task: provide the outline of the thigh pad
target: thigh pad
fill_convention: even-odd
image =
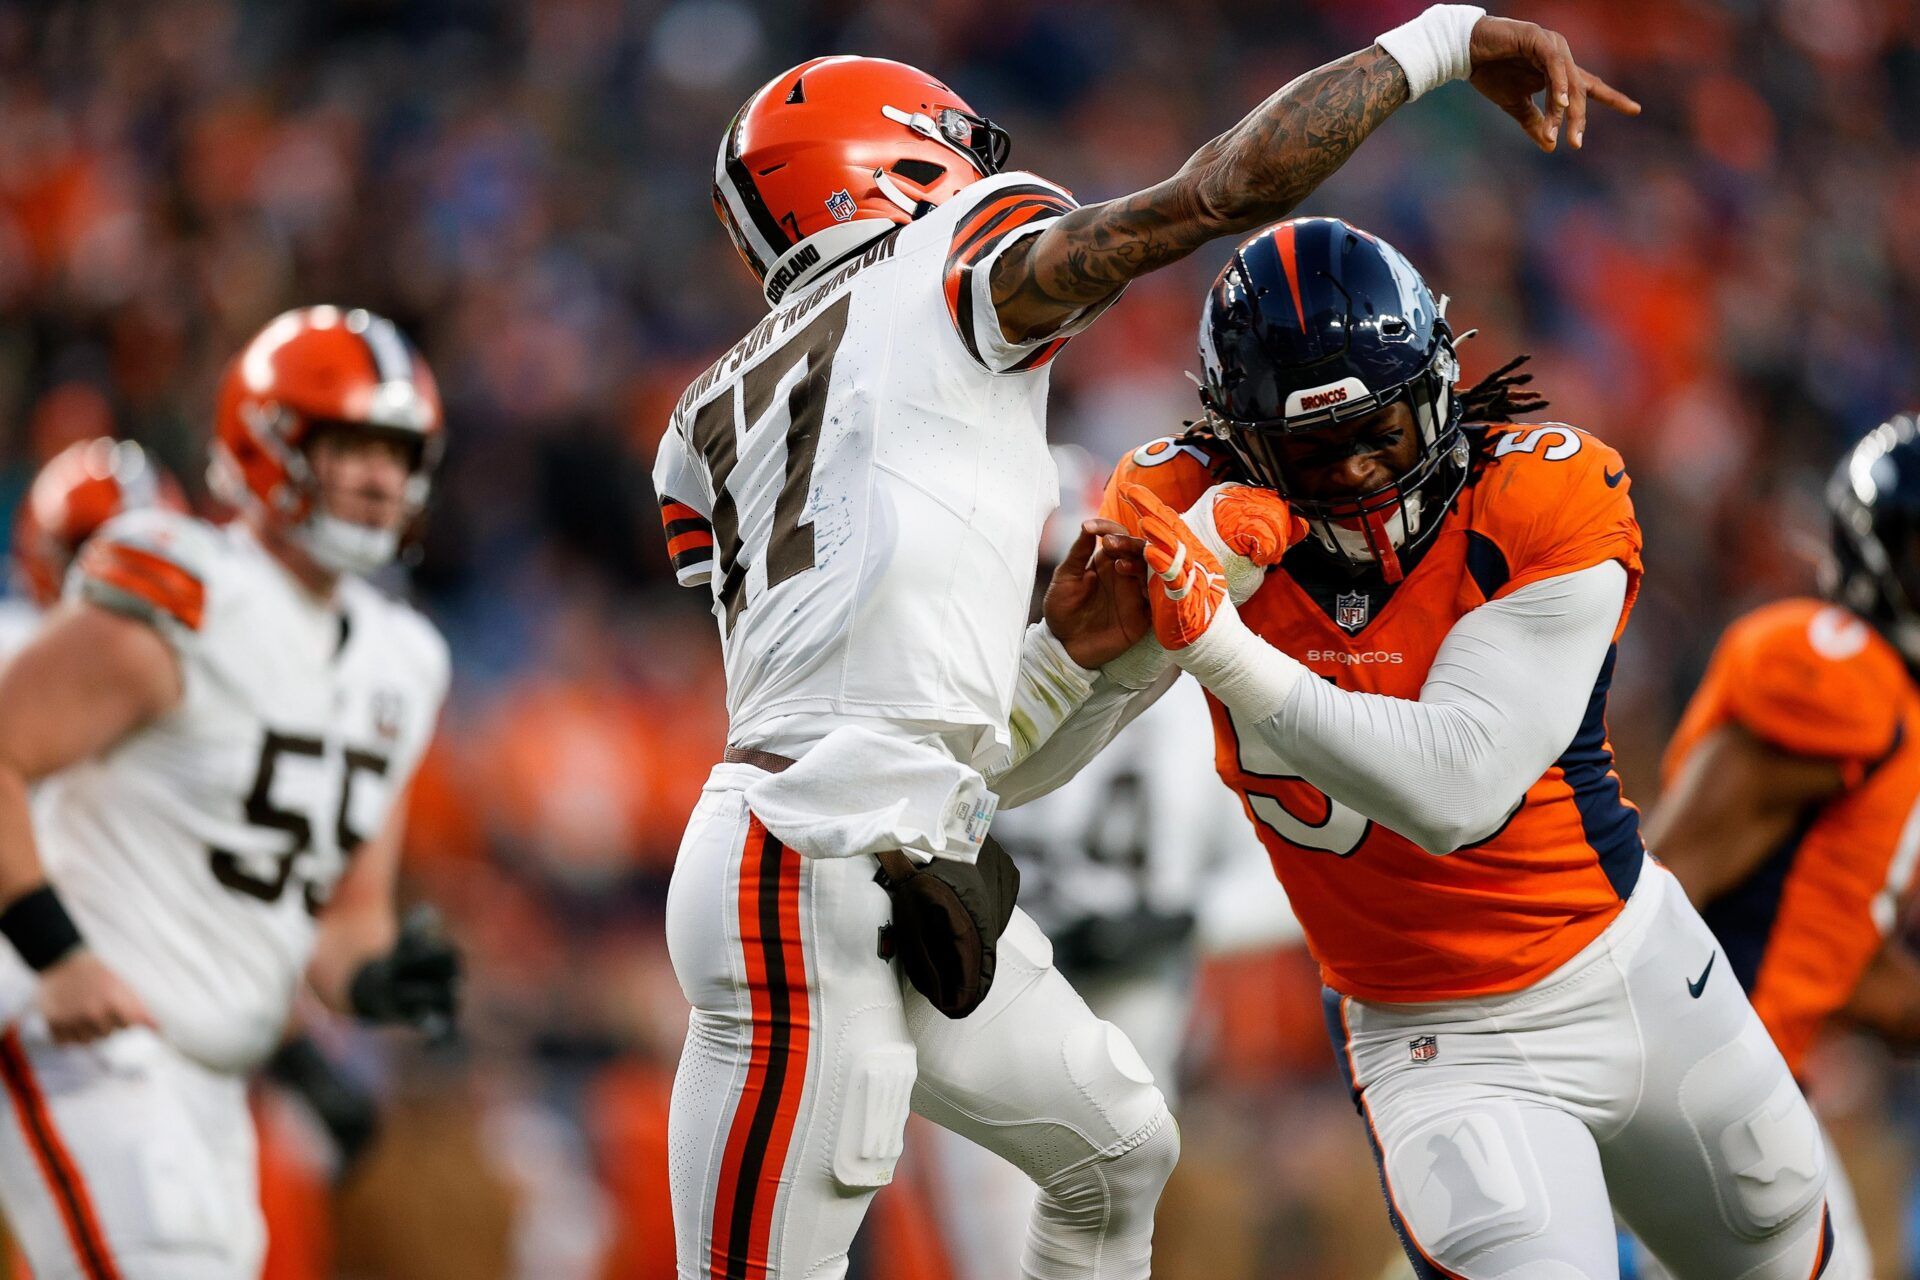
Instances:
[[[1465,1108],[1428,1118],[1387,1140],[1385,1158],[1392,1191],[1399,1210],[1413,1236],[1431,1255],[1457,1261],[1538,1233],[1546,1227],[1549,1214],[1542,1178],[1516,1103],[1503,1099],[1482,1099]]]

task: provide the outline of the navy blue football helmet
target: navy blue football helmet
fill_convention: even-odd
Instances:
[[[1460,373],[1452,334],[1431,291],[1407,259],[1389,244],[1336,218],[1304,218],[1276,224],[1242,243],[1211,289],[1200,329],[1201,396],[1210,429],[1233,451],[1253,482],[1281,492],[1329,551],[1358,568],[1378,566],[1390,583],[1401,577],[1399,556],[1431,536],[1468,477],[1469,451],[1453,386]],[[1407,473],[1371,492],[1332,500],[1313,500],[1295,482],[1280,444],[1285,438],[1365,415],[1403,399],[1410,405],[1422,437],[1419,459]]]
[[[1920,667],[1920,419],[1910,414],[1894,417],[1862,438],[1836,468],[1827,491],[1827,508],[1831,518],[1832,552],[1824,584],[1828,596],[1873,623],[1901,652],[1911,666]]]

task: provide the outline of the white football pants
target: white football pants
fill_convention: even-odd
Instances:
[[[1329,1028],[1379,1159],[1389,1212],[1417,1276],[1496,1280],[1617,1280],[1616,1212],[1679,1280],[1802,1280],[1843,1274],[1825,1198],[1827,1159],[1818,1125],[1771,1040],[1718,952],[1718,944],[1667,871],[1650,861],[1622,914],[1601,936],[1549,978],[1524,991],[1483,1001],[1383,1006],[1328,994]]]
[[[933,1158],[942,1199],[937,1207],[957,1280],[1007,1280],[1018,1275],[1024,1232],[1038,1190],[1029,1178],[997,1155],[948,1131],[935,1130]],[[1184,962],[1167,964],[1162,970],[1077,982],[1076,987],[1093,1013],[1118,1027],[1138,1049],[1172,1106],[1179,1103],[1171,1086],[1187,1022],[1191,993],[1190,970]]]
[[[1834,1237],[1833,1257],[1822,1280],[1872,1280],[1874,1274],[1870,1247],[1849,1178],[1822,1127],[1823,1142],[1828,1154],[1826,1201]],[[1670,1274],[1637,1240],[1634,1245],[1635,1265],[1640,1280],[1671,1280]]]
[[[258,1280],[266,1241],[258,1194],[255,1137],[244,1078],[211,1071],[184,1057],[145,1029],[130,1029],[89,1045],[52,1045],[38,1017],[30,1015],[0,1035],[0,1080],[8,1099],[8,1116],[0,1122],[0,1206],[38,1280]]]
[[[943,1018],[877,952],[878,933],[891,913],[872,858],[805,859],[782,846],[749,812],[740,791],[763,774],[749,765],[722,764],[711,776],[681,843],[668,899],[667,933],[672,962],[693,1011],[672,1095],[670,1164],[680,1280],[835,1280],[845,1274],[848,1248],[874,1192],[891,1179],[910,1109],[997,1152],[1042,1188],[1028,1225],[1021,1273],[1032,1280],[1143,1280],[1149,1274],[1152,1211],[1178,1153],[1178,1130],[1139,1055],[1121,1032],[1096,1018],[1051,964],[1051,946],[1030,919],[1018,911],[999,945],[997,973],[988,1000],[965,1020]]]

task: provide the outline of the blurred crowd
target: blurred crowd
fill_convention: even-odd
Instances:
[[[384,1130],[328,1195],[340,1158],[300,1109],[269,1093],[261,1102],[274,1195],[285,1197],[276,1275],[651,1280],[672,1274],[664,1163],[666,1090],[686,1016],[658,927],[680,823],[724,740],[717,647],[703,597],[673,586],[645,473],[674,397],[764,310],[707,205],[715,144],[739,102],[782,67],[829,50],[897,56],[937,73],[1014,134],[1014,160],[1095,199],[1145,186],[1302,69],[1362,45],[1421,6],[1411,0],[331,0],[0,0],[0,515],[41,461],[74,439],[108,432],[142,440],[199,492],[211,388],[226,357],[267,318],[294,303],[339,302],[387,313],[420,343],[447,394],[451,445],[407,585],[451,638],[457,672],[452,705],[414,796],[410,885],[443,905],[472,960],[471,1014],[462,1048],[432,1052],[339,1032],[332,1047],[386,1106]],[[1623,450],[1648,538],[1646,591],[1622,651],[1611,724],[1630,796],[1654,798],[1660,747],[1722,623],[1756,601],[1810,588],[1820,543],[1819,487],[1842,444],[1920,397],[1920,7],[1905,0],[1516,0],[1502,10],[1548,23],[1648,109],[1640,120],[1595,119],[1585,152],[1544,156],[1466,88],[1450,88],[1393,119],[1302,211],[1338,214],[1394,241],[1451,300],[1469,379],[1525,351],[1553,410]],[[1187,1162],[1170,1195],[1165,1275],[1373,1277],[1391,1253],[1359,1134],[1332,1080],[1309,965],[1295,952],[1210,959],[1191,1041]],[[1149,279],[1055,364],[1055,435],[1111,457],[1191,417],[1197,303],[1225,247]],[[1913,1080],[1866,1049],[1841,1043],[1815,1092],[1880,1170],[1904,1166]],[[944,1276],[928,1227],[939,1194],[911,1167],[863,1238],[862,1277]],[[1891,1192],[1874,1210],[1893,1232],[1904,1214]]]

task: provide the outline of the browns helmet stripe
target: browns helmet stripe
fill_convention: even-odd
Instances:
[[[378,379],[382,382],[413,382],[414,362],[412,352],[408,344],[391,321],[381,317],[369,315],[365,324],[356,331],[371,353]]]
[[[750,245],[763,273],[795,243],[773,216],[740,155],[739,142],[744,120],[765,91],[747,102],[724,135],[716,166],[715,186],[726,202],[729,213]]]

